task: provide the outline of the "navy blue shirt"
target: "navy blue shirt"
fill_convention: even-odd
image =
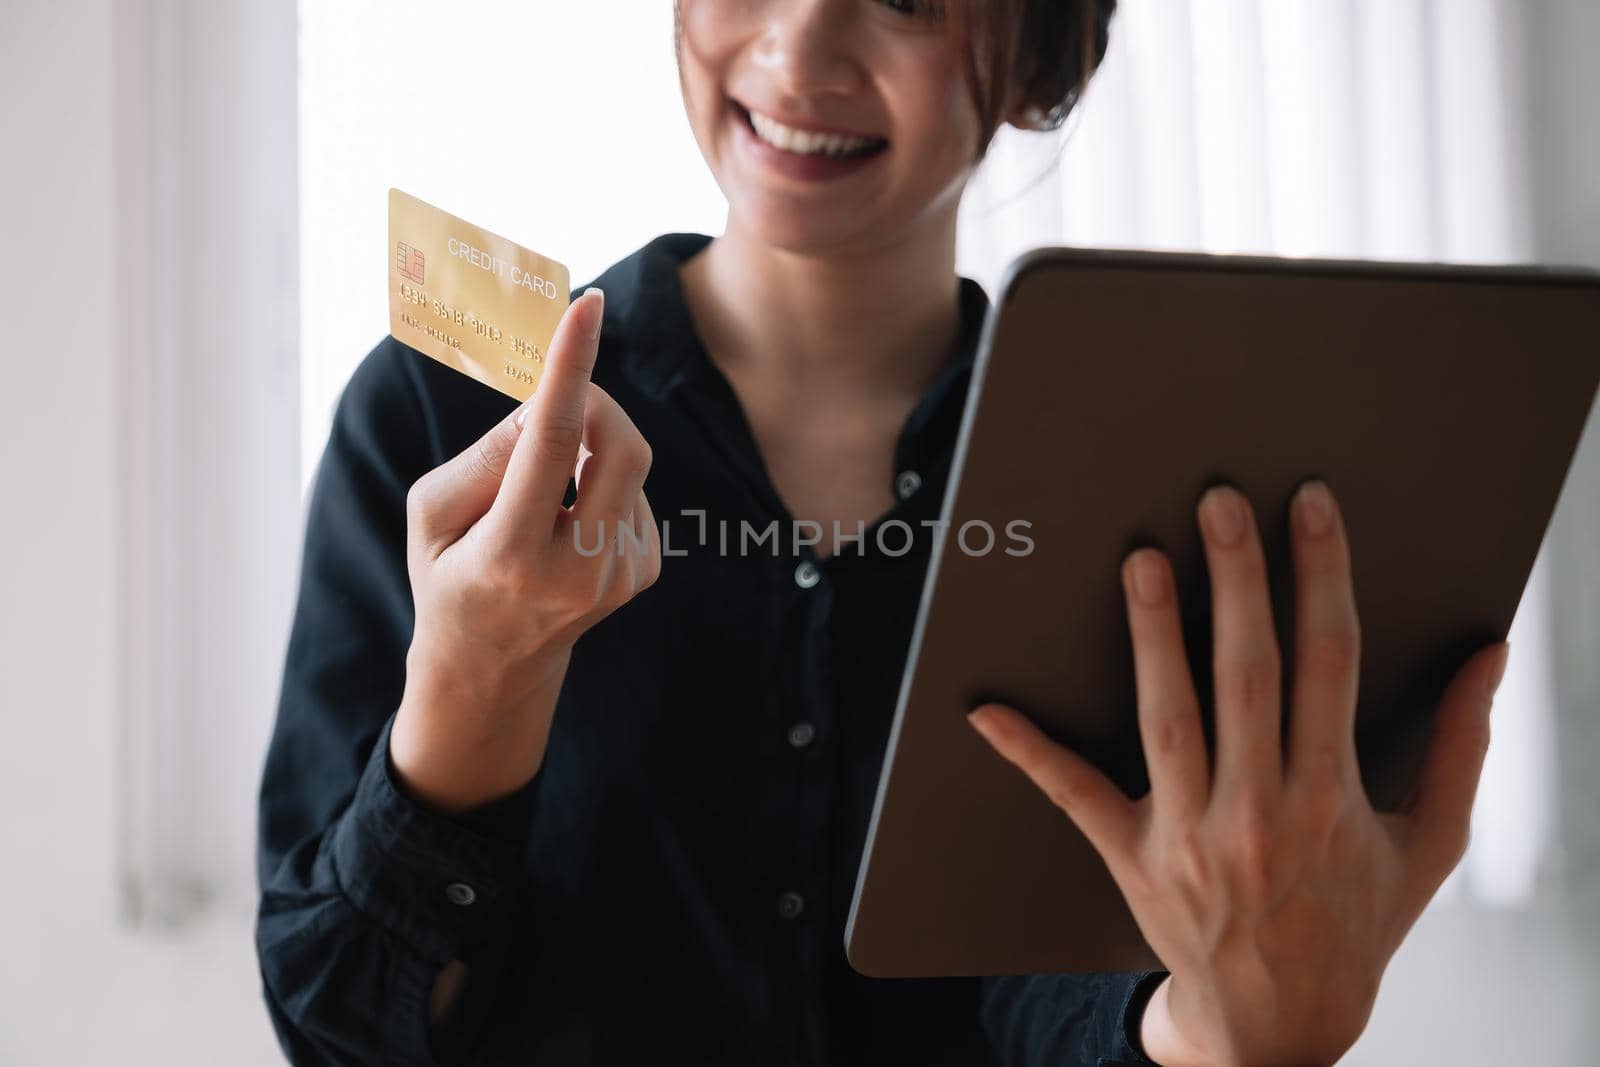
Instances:
[[[738,399],[696,335],[677,272],[710,238],[677,233],[656,239],[597,279],[608,298],[594,378],[629,414],[654,450],[646,491],[664,538],[661,578],[576,643],[540,771],[518,794],[461,817],[447,817],[404,795],[388,761],[387,733],[402,693],[414,614],[405,560],[405,494],[415,479],[465,448],[514,408],[514,401],[387,338],[362,361],[342,394],[311,493],[297,606],[260,794],[257,945],[267,1004],[283,1047],[295,1064],[789,1065],[1147,1065],[1135,1039],[1141,1007],[1164,972],[907,980],[869,980],[847,965],[842,937],[980,330],[988,302],[977,282],[961,280],[962,332],[939,377],[906,420],[886,477],[897,502],[856,540],[822,556],[803,543],[767,475]],[[427,997],[441,966],[464,960],[468,980],[449,1013],[430,1029]],[[914,532],[909,552],[900,531],[878,544],[876,527],[894,518]]]

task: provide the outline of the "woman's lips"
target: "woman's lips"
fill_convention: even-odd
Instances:
[[[779,123],[763,121],[770,135],[789,140],[794,147],[807,146],[811,151],[794,150],[772,143],[758,134],[749,109],[735,102],[733,106],[739,128],[737,136],[744,150],[749,152],[759,164],[791,179],[802,181],[822,181],[839,178],[861,171],[885,154],[889,142],[876,138],[863,149],[843,155],[829,155],[819,149],[819,140],[826,140],[826,135],[810,134],[795,127],[800,137],[790,137]],[[836,136],[831,143],[837,148],[843,139]]]

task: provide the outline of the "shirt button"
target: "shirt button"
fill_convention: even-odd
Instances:
[[[801,894],[791,891],[781,893],[777,901],[777,913],[782,918],[791,920],[797,918],[804,909],[805,902]]]
[[[814,563],[809,560],[804,560],[797,567],[794,573],[794,581],[801,589],[808,589],[814,587],[820,579],[820,572]]]
[[[918,471],[907,469],[898,475],[896,481],[896,491],[899,498],[904,501],[918,491],[922,484],[922,479]]]
[[[445,887],[445,895],[452,904],[462,907],[472,906],[476,899],[476,892],[470,885],[460,882],[454,882]]]
[[[811,722],[801,721],[792,725],[787,732],[787,739],[789,744],[796,749],[806,748],[816,737],[816,728]]]

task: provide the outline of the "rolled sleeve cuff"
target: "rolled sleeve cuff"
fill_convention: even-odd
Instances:
[[[538,777],[507,799],[460,817],[446,816],[415,801],[399,788],[388,755],[393,716],[383,726],[350,804],[338,822],[332,838],[332,861],[341,888],[357,909],[438,964],[460,958],[502,926],[521,878]]]
[[[1155,990],[1169,974],[1165,969],[1135,973],[1122,1001],[1119,1017],[1122,1023],[1118,1029],[1119,1045],[1112,1056],[1100,1058],[1098,1067],[1160,1067],[1145,1055],[1139,1037],[1144,1010]]]

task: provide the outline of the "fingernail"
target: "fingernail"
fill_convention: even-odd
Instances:
[[[1227,485],[1217,485],[1208,490],[1201,500],[1201,516],[1202,526],[1214,542],[1220,545],[1233,545],[1242,539],[1245,528],[1245,515],[1242,495]]]
[[[1154,549],[1142,549],[1132,554],[1129,560],[1133,592],[1138,600],[1146,606],[1158,606],[1164,601],[1167,587],[1164,571]]]
[[[1295,505],[1304,532],[1312,536],[1321,536],[1329,532],[1333,525],[1333,501],[1331,493],[1326,484],[1317,479],[1303,484],[1296,494]]]
[[[992,713],[987,706],[979,706],[968,713],[967,718],[970,724],[981,734],[987,736],[992,723]]]
[[[582,296],[587,297],[591,294],[595,295],[594,307],[589,313],[590,317],[587,323],[590,340],[597,339],[601,331],[604,311],[604,290],[592,286],[585,290]]]
[[[1509,659],[1509,642],[1502,642],[1498,656],[1493,662],[1490,670],[1488,688],[1488,694],[1492,698],[1497,691],[1503,679]]]
[[[532,402],[531,398],[519,406],[514,414],[513,419],[515,425],[519,430],[523,428]]]

